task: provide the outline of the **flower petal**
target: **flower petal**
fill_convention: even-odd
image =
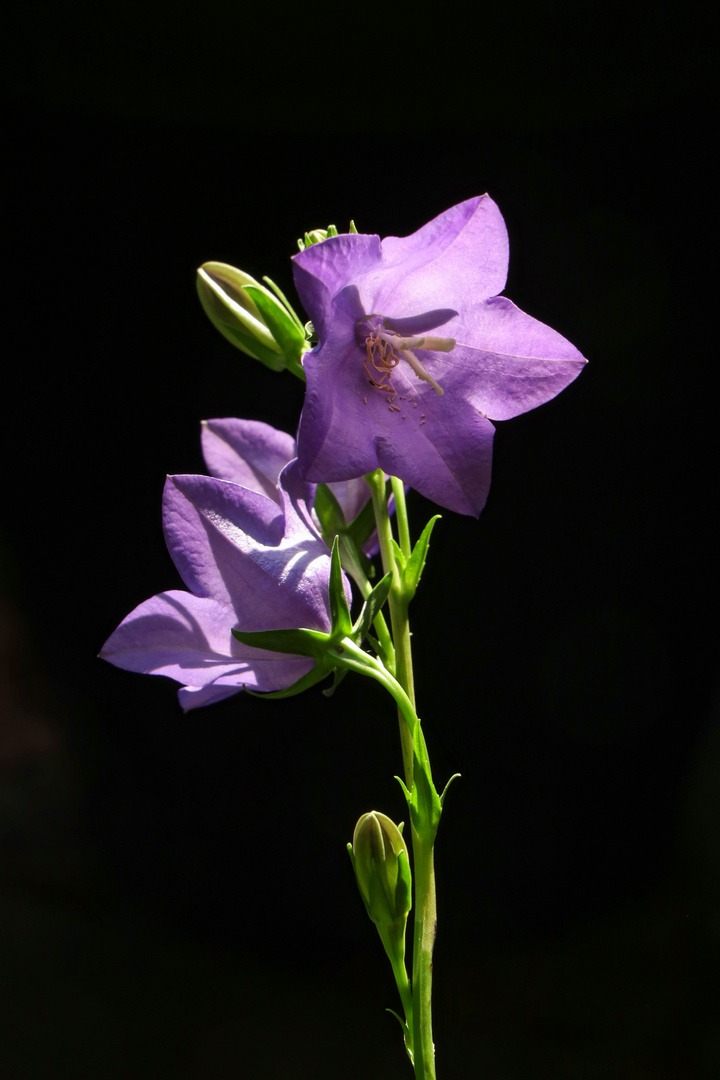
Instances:
[[[290,435],[262,422],[229,418],[203,421],[201,433],[202,449],[206,464],[212,476],[233,482],[264,495],[279,503],[277,488],[279,475],[288,462],[296,456],[295,440]]]
[[[461,311],[468,305],[499,293],[506,284],[509,253],[507,230],[499,208],[487,194],[464,201],[449,209],[408,237],[387,237],[382,240],[382,267],[365,274],[357,283],[363,297],[372,296],[372,311],[390,319],[407,318],[438,309]]]
[[[470,308],[448,325],[446,332],[457,339],[456,347],[447,359],[450,380],[442,385],[453,393],[459,392],[459,381],[466,383],[468,399],[487,416],[494,420],[505,420],[530,410],[552,399],[576,378],[587,362],[578,350],[559,333],[525,313],[505,297],[494,297]]]
[[[293,258],[293,275],[296,288],[305,309],[310,313],[315,329],[322,341],[327,336],[333,316],[332,301],[345,286],[367,270],[379,263],[381,258],[381,242],[379,236],[366,234],[342,234],[311,245]]]
[[[229,607],[214,600],[173,589],[155,596],[141,604],[128,615],[105,643],[99,655],[119,667],[130,671],[167,676],[194,690],[217,685],[224,688],[221,697],[248,687],[265,692],[286,688],[312,668],[313,661],[244,646],[234,638],[231,631],[236,624],[235,614]]]
[[[295,483],[292,495],[283,494],[283,509],[266,497],[226,481],[194,475],[168,477],[164,498],[164,522],[167,544],[179,573],[192,592],[218,601],[234,610],[237,629],[257,630],[299,627],[328,631],[327,588],[330,562],[327,548],[315,530],[302,499],[309,487],[292,473]]]

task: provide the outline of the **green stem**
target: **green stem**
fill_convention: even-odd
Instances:
[[[377,470],[364,476],[371,491],[384,574],[392,573],[392,585],[388,599],[395,652],[395,675],[414,707],[415,700],[409,625],[406,602],[402,593],[400,574],[394,555],[392,529],[386,501],[385,479],[382,470]],[[412,738],[403,720],[399,716],[399,723],[405,782],[408,790],[412,790],[413,770]]]
[[[432,978],[432,958],[436,927],[436,895],[434,869],[433,839],[427,840],[411,826],[413,853],[415,904],[413,942],[412,991],[413,1060],[416,1080],[435,1080],[436,1075],[431,1012]],[[392,572],[392,584],[388,599],[396,658],[396,678],[415,710],[415,700],[407,600],[404,594],[400,572],[393,547],[392,529],[387,506],[384,474],[378,470],[365,477],[371,489],[384,572]],[[404,489],[401,481],[393,477],[391,483],[395,501],[400,548],[405,559],[409,558],[411,547]],[[412,735],[408,743],[407,735],[411,733],[401,719],[400,726],[406,782],[409,792],[413,787]]]
[[[359,554],[353,540],[346,534],[340,534],[340,547],[341,559],[343,567],[356,583],[364,600],[367,599],[373,588],[372,584],[363,571]],[[391,636],[384,615],[380,611],[373,622],[377,636],[378,641],[384,653],[383,662],[394,676],[395,673],[395,652]]]
[[[413,828],[412,833],[415,893],[414,934],[412,980],[414,1065],[416,1078],[424,1080],[435,1080],[436,1075],[432,1025],[431,998],[432,990],[432,959],[437,921],[433,845],[424,843]]]

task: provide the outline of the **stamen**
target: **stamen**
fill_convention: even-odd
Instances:
[[[418,377],[432,386],[438,395],[442,395],[444,391],[437,381],[433,378],[412,350],[421,348],[428,351],[441,352],[451,352],[456,344],[455,339],[435,336],[421,335],[405,337],[379,326],[365,338],[366,352],[364,368],[370,382],[375,388],[390,394],[389,402],[394,401],[397,395],[390,382],[390,373],[403,360],[408,363]]]

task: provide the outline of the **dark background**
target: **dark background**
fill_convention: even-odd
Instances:
[[[512,249],[507,296],[569,338],[591,361],[576,384],[539,411],[498,426],[491,497],[480,521],[443,514],[413,614],[418,699],[438,783],[461,771],[447,803],[437,853],[440,928],[435,957],[438,1076],[511,1080],[710,1080],[720,1069],[718,977],[720,923],[716,541],[710,530],[717,476],[712,388],[717,355],[702,294],[709,272],[710,23],[684,8],[681,19],[631,7],[492,9],[479,14],[361,9],[329,24],[315,8],[297,12],[130,4],[112,12],[66,5],[13,15],[4,75],[6,271],[2,512],[0,534],[0,1070],[3,1080],[390,1077],[409,1075],[395,1021],[381,1010],[396,1003],[390,973],[358,898],[344,846],[365,809],[403,817],[395,711],[377,687],[348,679],[331,701],[317,690],[286,704],[240,697],[183,716],[170,681],[127,674],[94,659],[105,638],[137,602],[180,583],[161,537],[160,500],[165,473],[201,471],[199,420],[236,414],[294,430],[303,398],[299,382],[255,366],[211,329],[195,297],[195,267],[211,258],[230,262],[292,290],[289,257],[305,229],[355,221],[360,231],[405,235],[456,202],[488,190],[506,216]],[[416,535],[433,509],[413,493],[409,508]]]

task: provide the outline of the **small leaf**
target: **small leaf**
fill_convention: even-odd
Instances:
[[[332,673],[333,675],[333,682],[331,686],[323,690],[322,693],[325,697],[329,698],[333,696],[336,690],[347,674],[347,670],[335,668]]]
[[[401,576],[404,572],[406,564],[406,559],[400,547],[393,537],[392,542],[392,546],[395,559],[401,574]]]
[[[305,340],[304,334],[299,325],[295,323],[290,314],[268,290],[259,285],[245,285],[244,290],[250,294],[273,337],[287,357],[297,359],[301,346]]]
[[[460,778],[462,774],[456,773],[451,776],[447,782],[440,797],[440,801],[441,807],[444,807],[444,802],[446,794],[450,786],[454,780]]]
[[[332,630],[333,639],[349,637],[352,632],[352,622],[344,586],[344,582],[340,558],[338,539],[336,535],[332,548],[330,578],[329,583],[329,600]]]
[[[304,333],[304,328],[302,323],[293,308],[280,288],[266,275],[264,275],[263,279],[274,292],[281,301],[288,311],[297,325],[300,331]]]
[[[344,531],[346,524],[344,513],[336,497],[327,484],[319,483],[316,489],[314,508],[320,521],[324,537],[329,544],[336,535]]]
[[[318,661],[310,672],[302,677],[289,687],[275,692],[261,692],[245,690],[251,696],[267,699],[282,699],[295,696],[309,689],[326,678],[330,673],[330,668],[321,661]]]
[[[317,658],[321,658],[327,653],[331,640],[330,635],[318,631],[294,628],[251,632],[245,632],[234,629],[232,631],[233,636],[244,645],[281,653]]]
[[[352,629],[351,635],[356,644],[362,645],[376,617],[387,599],[392,583],[392,573],[388,573],[378,583],[366,599],[359,617]]]
[[[440,519],[441,515],[435,515],[428,522],[413,549],[403,573],[403,586],[408,600],[413,597],[419,583],[428,553],[430,539],[435,523]]]

